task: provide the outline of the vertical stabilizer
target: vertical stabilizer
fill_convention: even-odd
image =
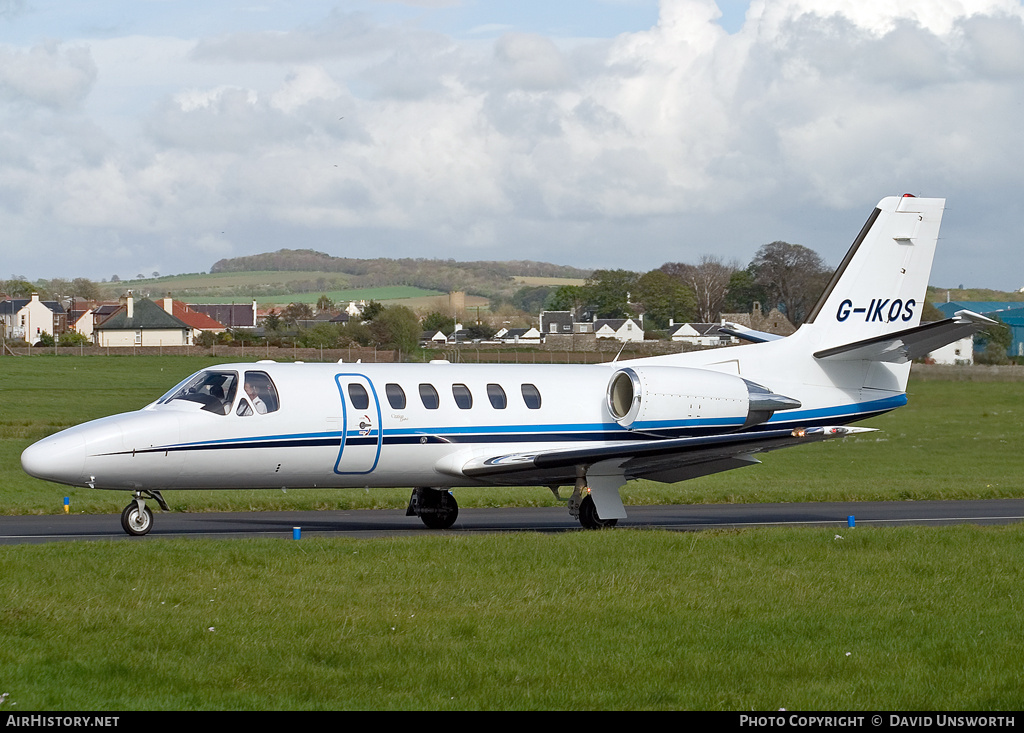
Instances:
[[[874,210],[831,280],[803,328],[814,333],[818,348],[825,348],[882,336],[919,325],[938,235],[945,199],[906,196],[884,198]]]

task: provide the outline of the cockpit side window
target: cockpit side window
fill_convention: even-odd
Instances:
[[[233,403],[238,384],[238,374],[232,371],[211,370],[200,372],[182,384],[173,392],[161,399],[159,403],[168,403],[175,400],[184,400],[199,403],[203,405],[202,409],[220,415],[228,414]]]
[[[252,405],[253,410],[259,414],[271,413],[277,411],[280,407],[280,400],[275,385],[267,373],[259,371],[247,371],[245,374],[244,391]]]

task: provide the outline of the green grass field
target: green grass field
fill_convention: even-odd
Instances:
[[[0,692],[10,696],[2,711],[59,710],[477,709],[1016,710],[1024,704],[1021,566],[1024,561],[1024,527],[856,529],[788,529],[679,533],[627,530],[550,534],[456,535],[374,540],[177,540],[67,543],[0,547]]]
[[[321,295],[326,295],[335,302],[346,303],[350,300],[376,300],[382,302],[445,296],[443,292],[405,285],[397,285],[366,288],[346,288],[351,277],[343,273],[326,273],[315,271],[245,271],[213,274],[203,273],[121,281],[115,286],[105,286],[120,293],[127,289],[156,298],[171,292],[175,298],[190,303],[243,303],[255,298],[262,304],[275,304],[284,305],[294,302],[316,303]],[[304,292],[294,292],[300,283]]]
[[[349,301],[372,300],[387,304],[396,303],[403,304],[407,301],[413,300],[418,301],[433,298],[447,298],[446,294],[436,291],[410,286],[390,286],[384,287],[340,290],[335,289],[304,293],[291,293],[257,296],[257,301],[263,306],[272,305],[283,306],[293,303],[304,303],[315,304],[321,296],[325,295],[337,304],[347,305]],[[188,301],[193,303],[208,304],[227,304],[240,302],[238,298],[225,297],[197,296]]]
[[[0,695],[8,693],[0,712],[41,710],[492,709],[1018,710],[1024,703],[1021,567],[1024,563],[1024,525],[1000,527],[773,529],[676,533],[622,528],[605,532],[522,533],[482,536],[448,533],[369,540],[135,540],[0,546]],[[763,465],[667,487],[638,481],[623,492],[627,503],[679,501],[800,501],[810,499],[905,499],[1019,496],[1022,382],[911,382],[909,406],[871,422],[882,433],[768,454]],[[34,357],[0,358],[0,507],[7,513],[58,512],[66,489],[30,479],[21,472],[17,456],[29,442],[76,422],[144,405],[211,360],[182,357]],[[404,505],[407,490],[383,491],[167,493],[175,510]],[[456,490],[461,504],[552,503],[546,489]],[[126,499],[120,493],[73,490],[73,509],[117,513]]]

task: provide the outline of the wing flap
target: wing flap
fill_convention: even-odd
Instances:
[[[868,432],[874,429],[837,426],[790,430],[772,430],[722,435],[642,441],[626,441],[596,446],[512,453],[488,457],[471,458],[461,466],[460,473],[464,476],[499,482],[525,472],[542,483],[545,475],[557,479],[574,474],[576,466],[588,466],[600,461],[621,460],[620,466],[628,478],[640,478],[652,475],[672,475],[684,467],[740,458],[744,463],[756,462],[750,454],[840,437],[859,432]]]
[[[951,318],[874,338],[835,347],[816,352],[815,358],[826,360],[847,361],[869,360],[901,364],[922,357],[939,348],[960,339],[971,335],[995,323],[995,321],[979,314],[964,310],[956,312]]]

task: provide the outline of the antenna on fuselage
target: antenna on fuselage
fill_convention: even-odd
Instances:
[[[613,359],[611,363],[614,363],[618,361],[619,357],[623,351],[628,342],[624,341],[623,341],[621,346],[615,357]]]

